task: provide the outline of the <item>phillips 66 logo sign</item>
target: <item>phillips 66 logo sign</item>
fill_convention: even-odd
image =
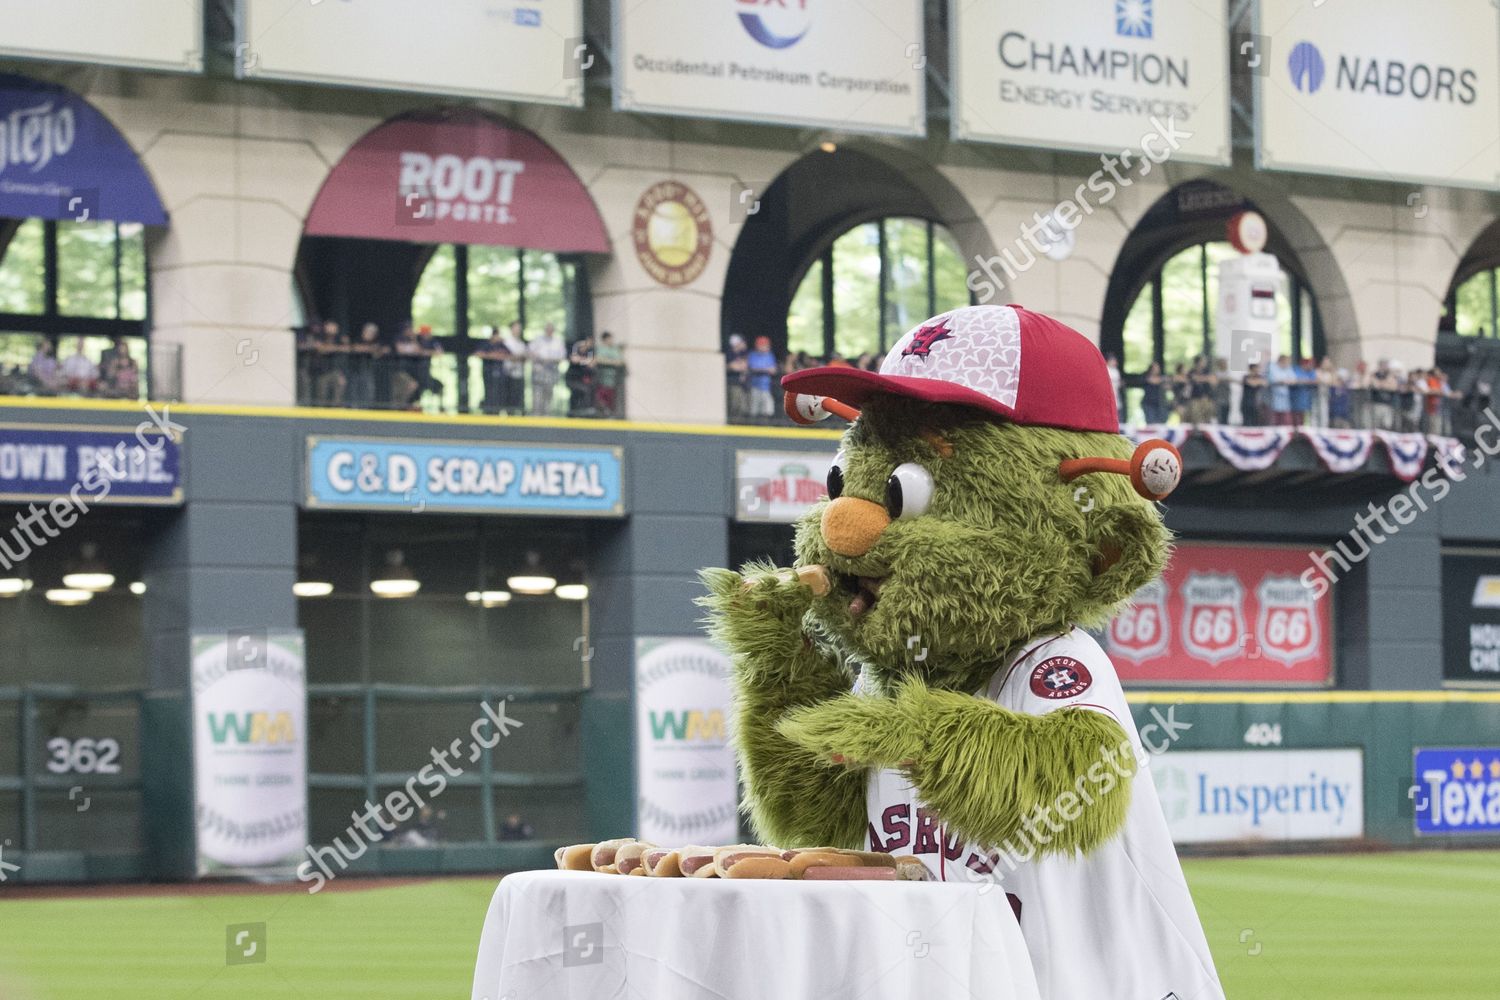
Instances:
[[[1243,611],[1244,589],[1238,577],[1230,574],[1209,574],[1191,573],[1182,586],[1183,614],[1181,638],[1184,648],[1192,655],[1214,664],[1234,656],[1243,648],[1245,632]]]
[[[1257,587],[1256,594],[1259,607],[1255,636],[1257,647],[1261,655],[1289,666],[1296,662],[1316,655],[1319,648],[1319,633],[1312,592],[1295,577],[1265,577]]]
[[[1140,662],[1159,656],[1169,648],[1171,627],[1167,605],[1167,589],[1160,580],[1149,582],[1137,592],[1131,604],[1122,610],[1110,623],[1108,634],[1110,651],[1115,657]]]
[[[1288,686],[1326,686],[1333,681],[1331,612],[1334,587],[1320,594],[1303,585],[1299,577],[1309,564],[1309,551],[1288,546],[1245,545],[1185,542],[1177,545],[1161,579],[1144,586],[1110,624],[1104,639],[1123,682]]]

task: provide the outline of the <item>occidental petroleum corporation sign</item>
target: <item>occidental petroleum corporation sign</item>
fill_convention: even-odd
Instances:
[[[677,181],[662,181],[647,189],[638,202],[632,219],[632,238],[638,262],[654,280],[670,287],[686,286],[701,275],[708,261],[712,245],[712,227],[706,205],[692,189]]]
[[[807,34],[812,22],[809,0],[733,0],[740,22],[750,36],[760,45],[773,49],[786,49],[798,43]]]

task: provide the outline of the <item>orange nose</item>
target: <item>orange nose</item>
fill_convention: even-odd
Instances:
[[[845,496],[833,500],[824,510],[821,521],[821,532],[826,543],[835,553],[849,557],[862,556],[873,546],[890,522],[890,518],[884,507],[871,501]]]

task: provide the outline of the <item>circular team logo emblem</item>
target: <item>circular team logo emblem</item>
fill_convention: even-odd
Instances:
[[[688,284],[700,276],[707,264],[712,244],[712,229],[706,205],[696,193],[678,181],[663,181],[652,186],[641,197],[635,209],[632,227],[632,237],[637,257],[643,268],[659,283],[674,287]]]
[[[1088,689],[1092,683],[1091,674],[1081,662],[1071,657],[1057,656],[1046,659],[1033,669],[1030,679],[1030,688],[1036,696],[1050,700],[1062,700],[1074,698]]]
[[[786,49],[798,43],[807,33],[811,26],[811,13],[808,0],[737,0],[736,8],[740,22],[749,35],[761,45],[774,50]]]

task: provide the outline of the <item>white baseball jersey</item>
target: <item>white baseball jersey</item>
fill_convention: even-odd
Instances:
[[[1016,911],[1044,1000],[1224,1000],[1224,995],[1162,812],[1140,739],[1111,661],[1090,635],[1075,627],[1064,634],[1034,641],[1006,663],[980,695],[1016,712],[1038,715],[1065,708],[1099,711],[1115,719],[1128,735],[1135,760],[1119,753],[1115,764],[1104,758],[1080,783],[1078,797],[1064,797],[1024,827],[1027,831],[999,847],[985,848],[965,841],[927,811],[902,773],[888,769],[871,774],[867,795],[869,849],[920,856],[942,880],[999,883]],[[1104,791],[1134,768],[1128,816],[1121,831],[1087,856],[1035,855],[1045,838],[1087,807],[1087,790]]]

